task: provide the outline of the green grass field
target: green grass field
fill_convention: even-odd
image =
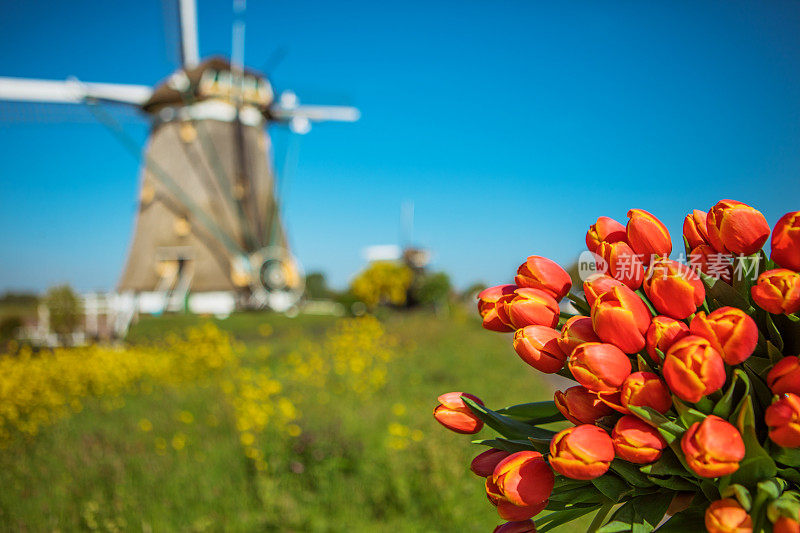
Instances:
[[[509,336],[485,332],[474,316],[458,311],[445,319],[428,314],[389,314],[381,320],[389,335],[397,339],[385,386],[367,398],[345,394],[321,405],[314,400],[320,391],[302,390],[301,436],[294,437],[268,429],[259,441],[267,468],[258,472],[243,451],[230,403],[214,379],[177,387],[162,386],[118,397],[90,399],[79,412],[46,428],[33,440],[18,439],[0,453],[0,522],[4,531],[470,531],[489,531],[501,521],[486,499],[482,481],[467,470],[470,459],[482,449],[469,443],[470,437],[447,432],[430,416],[438,394],[456,389],[472,392],[494,407],[552,398],[551,388],[514,354]],[[338,318],[301,316],[293,318],[267,314],[242,314],[215,322],[244,344],[242,365],[267,365],[279,372],[289,353],[308,343],[320,342]],[[149,343],[207,319],[182,316],[143,319],[129,334],[130,343]]]

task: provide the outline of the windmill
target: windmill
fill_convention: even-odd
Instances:
[[[360,112],[353,107],[300,105],[295,94],[286,90],[277,99],[268,78],[244,66],[244,0],[234,0],[233,47],[230,60],[220,57],[199,59],[195,0],[177,0],[180,68],[155,87],[85,82],[74,79],[58,81],[0,77],[0,101],[88,104],[97,117],[136,155],[142,149],[100,104],[136,106],[151,122],[150,134],[142,157],[138,207],[133,238],[117,289],[118,296],[113,304],[126,322],[136,311],[151,312],[187,308],[193,311],[224,313],[236,308],[268,308],[285,311],[295,303],[304,289],[300,265],[290,252],[276,196],[270,142],[266,129],[272,123],[288,124],[294,133],[306,134],[314,121],[357,121]]]

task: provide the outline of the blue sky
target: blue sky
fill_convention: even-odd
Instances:
[[[250,0],[247,12],[246,63],[259,69],[280,46],[289,53],[271,77],[277,89],[294,88],[305,103],[351,103],[360,106],[364,117],[355,125],[320,125],[301,140],[299,167],[285,187],[285,217],[294,250],[308,271],[325,270],[333,284],[342,287],[362,264],[363,246],[398,242],[401,202],[416,203],[415,242],[433,249],[435,266],[449,272],[457,284],[506,282],[527,255],[536,253],[567,263],[581,251],[586,227],[602,214],[624,221],[627,208],[645,208],[663,219],[679,243],[682,218],[692,208],[706,209],[720,198],[739,199],[760,208],[772,225],[784,212],[800,209],[800,2],[696,2],[362,1],[334,2]],[[136,209],[138,162],[85,111],[1,105],[0,118],[0,289],[40,289],[65,280],[80,289],[113,288],[122,267]],[[0,75],[59,79],[73,74],[84,81],[154,84],[174,70],[174,32],[166,32],[162,1],[120,2],[4,2],[0,28]],[[200,55],[230,52],[231,2],[199,0]],[[146,121],[124,116],[128,131],[143,142],[148,131]],[[273,131],[280,159],[287,134],[276,127]]]

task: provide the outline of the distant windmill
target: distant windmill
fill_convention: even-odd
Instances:
[[[157,312],[187,307],[198,312],[229,312],[233,307],[286,309],[293,305],[302,292],[303,280],[299,265],[290,252],[275,191],[270,141],[265,128],[272,122],[287,123],[295,133],[307,133],[313,121],[356,121],[360,115],[356,108],[337,106],[301,106],[293,92],[285,91],[276,102],[271,84],[263,75],[244,67],[244,25],[241,18],[245,1],[235,0],[232,60],[216,57],[199,61],[195,0],[177,0],[181,67],[157,87],[84,82],[73,79],[64,81],[0,78],[0,99],[20,102],[89,103],[99,119],[113,130],[129,148],[139,153],[140,148],[98,104],[103,102],[136,106],[150,118],[152,126],[142,165],[138,214],[128,258],[118,286],[119,300],[129,311]]]

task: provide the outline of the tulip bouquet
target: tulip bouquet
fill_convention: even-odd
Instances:
[[[629,531],[690,532],[800,532],[800,336],[800,211],[784,215],[771,230],[761,212],[741,202],[722,200],[706,213],[698,210],[686,216],[683,227],[685,257],[671,260],[672,242],[664,224],[646,210],[630,210],[626,227],[611,218],[601,216],[586,234],[589,275],[582,275],[582,295],[573,290],[570,275],[552,260],[532,255],[518,269],[514,284],[490,287],[479,294],[478,309],[486,330],[513,333],[513,348],[523,361],[542,373],[563,375],[577,384],[555,394],[554,401],[530,403],[492,410],[474,395],[455,391],[441,395],[433,416],[444,426],[458,433],[474,434],[487,424],[500,435],[474,443],[489,447],[472,461],[471,471],[485,479],[486,494],[504,522],[494,532],[544,532],[584,515],[595,514],[589,530],[604,533]],[[769,256],[761,250],[772,232]],[[571,426],[556,432],[551,425],[566,423]]]

